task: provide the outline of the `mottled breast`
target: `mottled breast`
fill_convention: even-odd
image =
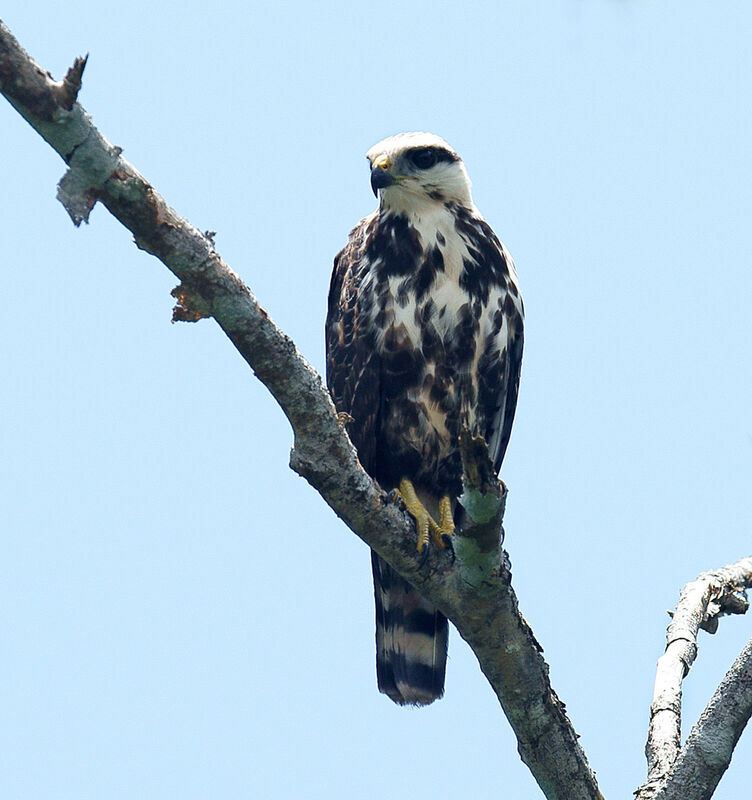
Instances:
[[[363,270],[358,297],[366,329],[371,329],[371,342],[380,359],[381,381],[380,435],[381,443],[374,466],[381,479],[396,486],[401,477],[410,477],[414,482],[458,495],[461,470],[456,442],[461,427],[468,427],[485,438],[493,451],[507,446],[502,440],[510,380],[517,381],[509,362],[510,344],[522,331],[522,304],[510,255],[477,211],[448,202],[414,214],[378,213],[366,219],[362,248]]]

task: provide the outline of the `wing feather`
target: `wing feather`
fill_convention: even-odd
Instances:
[[[524,335],[522,314],[515,310],[510,312],[508,308],[506,323],[509,331],[505,350],[500,354],[496,351],[496,358],[500,359],[502,368],[495,386],[487,384],[487,390],[496,394],[497,413],[491,416],[485,438],[489,447],[489,454],[494,464],[495,472],[499,473],[509,443],[518,399],[523,350]],[[480,365],[479,383],[482,387],[489,377],[488,370],[483,371],[483,358]],[[493,374],[499,374],[494,370],[489,370]]]
[[[338,412],[345,412],[352,417],[348,432],[357,450],[364,469],[371,472],[378,435],[381,401],[381,363],[372,341],[376,332],[368,328],[372,324],[364,312],[365,297],[360,286],[369,268],[364,253],[364,244],[369,218],[365,218],[351,231],[347,244],[335,258],[329,294],[326,327],[326,349],[327,385]]]

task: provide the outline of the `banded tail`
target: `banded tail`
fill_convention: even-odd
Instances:
[[[376,611],[376,658],[378,689],[398,704],[424,706],[443,696],[448,644],[448,619],[402,578],[372,550],[372,562]]]

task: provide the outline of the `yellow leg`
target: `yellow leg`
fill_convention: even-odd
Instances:
[[[444,495],[439,502],[439,507],[440,519],[435,531],[434,544],[438,547],[443,549],[446,545],[444,539],[445,535],[451,537],[454,532],[454,524],[450,496]]]
[[[429,540],[429,530],[432,525],[436,528],[436,524],[425,507],[419,499],[411,481],[405,478],[400,481],[399,493],[403,500],[407,511],[415,519],[418,536],[417,551],[421,552]]]
[[[442,497],[439,504],[440,522],[437,524],[418,497],[414,487],[410,479],[402,478],[398,491],[404,502],[407,512],[415,519],[418,535],[417,551],[421,553],[430,540],[438,549],[444,549],[446,545],[443,537],[452,535],[454,531],[454,526],[450,500],[449,496]]]

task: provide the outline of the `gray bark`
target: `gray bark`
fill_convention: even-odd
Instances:
[[[750,644],[741,654],[693,730],[681,753],[681,685],[697,656],[697,638],[700,628],[715,633],[720,615],[745,613],[749,607],[743,592],[752,585],[752,558],[745,558],[732,565],[701,575],[683,589],[667,630],[667,643],[665,651],[658,661],[646,752],[648,764],[648,780],[636,793],[637,800],[674,797],[686,800],[699,800],[710,797],[718,781],[730,762],[732,751],[752,711],[750,691]]]
[[[752,640],[750,640],[739,655],[690,733],[663,790],[655,796],[661,800],[681,800],[688,797],[704,800],[711,797],[721,777],[729,765],[737,742],[752,713]]]

